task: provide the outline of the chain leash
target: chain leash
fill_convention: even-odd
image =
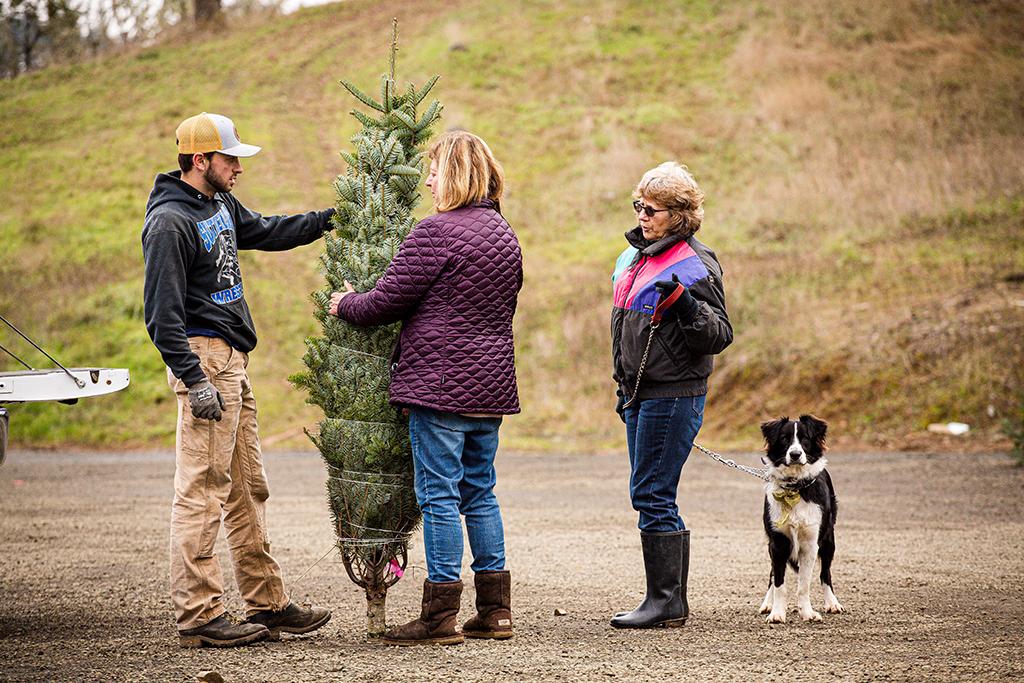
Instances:
[[[637,399],[639,391],[640,383],[649,354],[655,333],[659,326],[664,312],[670,308],[686,290],[684,286],[679,284],[673,292],[666,296],[659,295],[658,299],[654,312],[651,317],[651,321],[647,345],[638,370],[636,383],[632,397],[625,403],[623,407],[629,406]]]
[[[623,408],[630,406],[638,398],[640,383],[649,355],[655,333],[660,325],[663,312],[669,308],[679,297],[685,289],[682,285],[679,285],[673,293],[666,297],[659,297],[651,322],[647,344],[639,366],[633,395],[624,403]],[[710,450],[698,444],[693,444],[693,447],[707,454],[722,464],[738,469],[755,476],[765,481],[770,481],[766,470],[739,465],[732,460],[727,460]]]
[[[652,323],[646,348],[639,366],[635,388],[632,397],[622,406],[624,408],[629,406],[638,398],[639,386],[649,354],[655,332],[660,323]]]
[[[771,481],[767,474],[767,469],[754,468],[738,464],[734,461],[730,459],[725,459],[716,453],[698,444],[693,444],[693,447],[705,453],[710,456],[715,460],[730,467],[736,468],[761,479],[765,481]]]

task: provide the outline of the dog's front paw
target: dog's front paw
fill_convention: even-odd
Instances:
[[[836,601],[828,605],[826,609],[827,613],[831,614],[846,613],[846,608],[841,604]]]
[[[772,608],[772,604],[769,602],[765,602],[760,606],[759,611],[760,614],[768,614]]]
[[[804,622],[822,622],[823,620],[821,614],[811,609],[808,610],[799,610],[800,616]]]
[[[826,609],[826,613],[842,613],[846,611],[843,605],[840,604],[830,585],[823,584],[823,590]]]
[[[767,618],[766,622],[770,624],[776,623],[781,624],[786,622],[785,612],[780,612],[772,611]]]

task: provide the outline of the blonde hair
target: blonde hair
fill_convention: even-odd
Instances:
[[[644,174],[633,193],[633,197],[637,199],[647,198],[660,204],[671,211],[670,215],[671,225],[670,232],[682,234],[688,238],[700,229],[704,213],[702,204],[706,194],[699,188],[693,176],[684,165],[673,162],[665,162]]]
[[[434,187],[435,209],[440,212],[448,211],[479,202],[484,198],[494,200],[496,210],[500,211],[500,204],[504,183],[504,171],[485,142],[477,136],[463,131],[453,131],[444,134],[432,144],[428,154],[430,159],[437,162],[437,170]]]

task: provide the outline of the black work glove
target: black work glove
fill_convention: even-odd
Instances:
[[[661,296],[666,297],[670,296],[678,288],[682,288],[682,294],[669,308],[676,313],[682,323],[689,323],[696,315],[700,306],[697,301],[683,285],[679,281],[677,274],[672,274],[672,281],[657,281],[653,284]]]
[[[193,415],[197,418],[220,421],[222,417],[222,412],[226,407],[223,397],[213,384],[206,378],[189,387],[188,396]]]
[[[617,391],[618,400],[616,408],[616,411],[623,423],[625,424],[626,420],[624,412],[625,410],[626,399],[621,390]]]

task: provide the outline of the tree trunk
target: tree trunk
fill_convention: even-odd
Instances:
[[[369,637],[374,638],[379,638],[384,635],[386,628],[385,622],[386,596],[387,588],[376,590],[366,589],[367,609],[367,632]]]
[[[207,24],[217,17],[221,10],[221,0],[195,0],[195,21],[197,25]]]

